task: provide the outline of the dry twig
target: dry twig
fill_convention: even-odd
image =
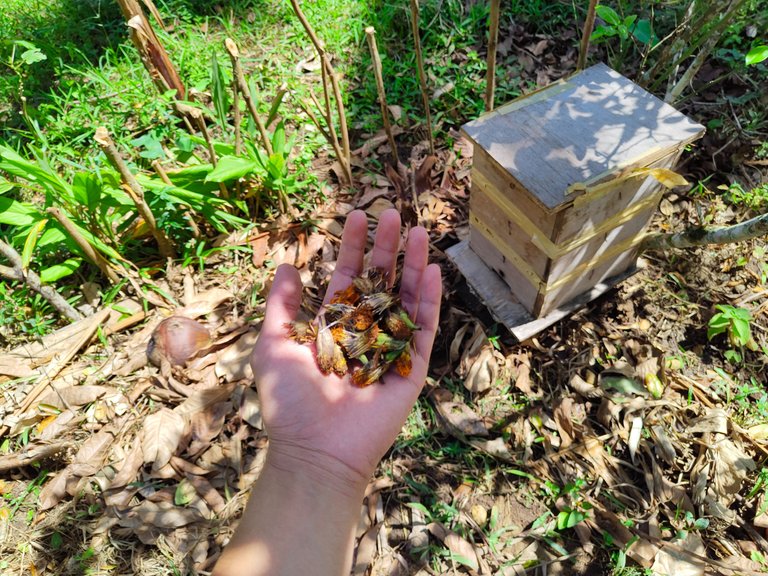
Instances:
[[[492,111],[494,107],[495,85],[495,77],[496,59],[498,36],[500,9],[500,0],[492,0],[490,13],[489,36],[487,60],[486,89],[485,104],[486,102],[486,112]]]
[[[383,123],[389,142],[392,153],[393,164],[396,166],[400,163],[397,148],[389,118],[389,114],[382,74],[382,66],[377,47],[374,27],[367,27],[365,30],[373,63],[373,67],[381,109]]]
[[[158,228],[153,213],[145,201],[143,190],[121,157],[109,133],[105,127],[98,127],[94,139],[119,173],[128,193],[157,243],[161,255],[165,258],[175,258],[175,251],[170,240],[162,230]]]
[[[423,104],[425,111],[426,121],[431,155],[435,153],[434,141],[429,103],[429,96],[427,92],[426,76],[425,74],[420,40],[419,25],[419,7],[418,0],[411,0],[412,27],[418,72],[421,90]]]
[[[597,0],[590,0],[582,34],[576,70],[580,71],[585,68],[590,41],[591,36],[594,28]]]

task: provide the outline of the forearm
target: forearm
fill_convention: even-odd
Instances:
[[[310,471],[297,471],[277,465],[268,456],[264,469],[254,485],[249,502],[235,534],[215,567],[214,576],[298,575],[303,574],[336,576],[349,573],[356,527],[363,495],[363,489],[328,485],[314,478]]]

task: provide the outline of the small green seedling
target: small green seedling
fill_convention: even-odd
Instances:
[[[720,304],[715,306],[718,311],[709,321],[707,335],[709,340],[720,334],[727,334],[729,343],[735,348],[743,349],[745,347],[751,350],[758,350],[757,344],[752,337],[751,328],[751,314],[749,310],[743,308]],[[733,349],[727,351],[726,358],[732,362],[738,362],[743,358],[740,353]]]

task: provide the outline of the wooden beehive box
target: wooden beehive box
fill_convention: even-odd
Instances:
[[[474,162],[471,176],[469,249],[505,281],[513,296],[534,318],[542,318],[592,290],[595,286],[634,267],[641,238],[660,201],[662,188],[646,169],[673,168],[685,146],[702,135],[704,128],[601,63],[572,77],[514,101],[463,126],[464,134],[474,143]]]

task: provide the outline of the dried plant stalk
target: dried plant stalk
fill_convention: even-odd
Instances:
[[[161,255],[165,258],[175,258],[175,251],[170,240],[163,231],[158,228],[153,213],[145,201],[143,190],[121,157],[107,130],[104,126],[97,128],[94,138],[111,163],[118,171],[129,195],[136,206],[137,210],[144,220],[157,243]]]
[[[496,56],[497,50],[500,11],[500,0],[491,0],[489,35],[487,61],[486,88],[485,104],[487,113],[492,111],[494,107]]]
[[[50,214],[60,223],[67,233],[78,246],[89,260],[96,265],[105,276],[113,283],[119,282],[119,278],[107,260],[85,239],[71,220],[57,207],[49,207],[46,212]]]
[[[352,184],[351,163],[351,150],[346,116],[341,91],[336,74],[331,64],[326,51],[324,45],[303,13],[297,0],[291,0],[292,7],[310,39],[321,61],[321,68],[324,75],[323,85],[325,98],[329,102],[330,98],[327,84],[329,79],[336,106],[341,136],[341,147],[342,155],[338,158],[349,184]],[[329,112],[326,112],[326,121],[330,132],[333,120]]]
[[[410,4],[411,8],[412,22],[412,27],[418,72],[422,97],[426,118],[430,149],[431,154],[435,153],[434,141],[429,101],[429,96],[427,92],[426,76],[424,69],[419,30],[419,7],[418,0],[411,0]]]
[[[227,38],[225,41],[225,47],[230,57],[233,70],[233,75],[250,113],[253,119],[256,124],[263,142],[264,147],[268,155],[272,155],[273,151],[269,137],[264,123],[259,114],[244,75],[239,59],[239,50],[233,39]]]
[[[590,41],[591,36],[594,28],[597,0],[590,0],[586,17],[582,33],[577,64],[577,71],[581,71],[585,68]]]
[[[11,263],[12,267],[9,267],[0,265],[0,276],[9,280],[21,282],[25,284],[32,290],[41,296],[47,301],[63,316],[73,321],[81,320],[81,316],[53,287],[43,285],[39,276],[33,271],[29,269],[24,270],[22,258],[12,246],[0,240],[0,253]]]
[[[153,81],[162,93],[171,89],[176,90],[176,99],[182,99],[186,98],[186,90],[178,74],[165,49],[157,37],[139,4],[136,0],[117,0],[120,8],[131,30],[131,38],[139,53],[143,63]]]
[[[380,104],[383,123],[385,131],[387,135],[392,152],[392,156],[395,167],[400,163],[397,148],[389,118],[389,114],[382,74],[382,66],[376,43],[374,27],[367,27],[365,30],[373,63],[373,68]]]

